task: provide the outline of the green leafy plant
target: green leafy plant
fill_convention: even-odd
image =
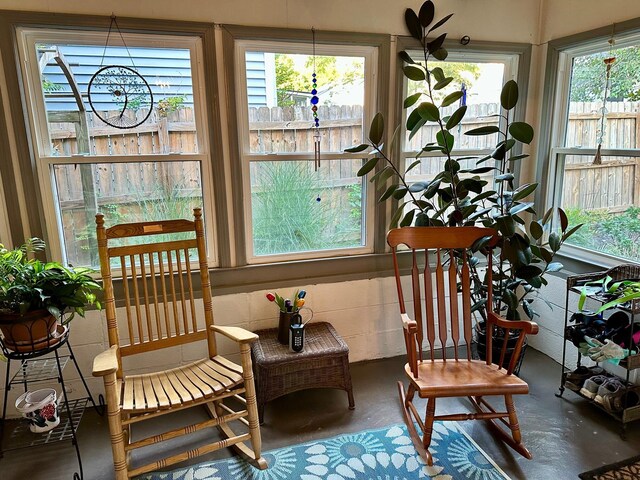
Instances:
[[[399,201],[388,226],[466,226],[479,224],[496,229],[500,235],[493,272],[495,309],[509,319],[520,319],[520,306],[530,319],[537,314],[532,308],[533,296],[547,281],[544,275],[564,268],[554,257],[565,241],[579,229],[580,225],[570,228],[567,216],[563,210],[557,208],[558,230],[550,232],[550,223],[554,212],[551,208],[539,219],[535,218],[534,202],[530,200],[539,184],[533,183],[517,186],[513,166],[529,156],[517,152],[516,146],[530,143],[534,136],[534,129],[527,123],[513,120],[513,113],[518,101],[518,84],[511,79],[502,88],[498,117],[502,126],[490,125],[467,131],[466,136],[497,135],[498,141],[493,152],[485,157],[458,157],[454,156],[455,137],[452,132],[463,120],[468,106],[462,104],[449,115],[443,115],[443,109],[459,101],[464,96],[460,88],[440,99],[438,92],[451,85],[454,79],[446,76],[442,68],[429,65],[435,60],[444,61],[449,54],[443,45],[447,35],[439,30],[453,15],[447,15],[435,22],[435,8],[432,0],[426,0],[417,14],[412,8],[405,11],[405,24],[420,48],[421,58],[415,59],[406,51],[399,52],[404,76],[411,80],[424,83],[425,88],[408,96],[402,104],[405,109],[414,108],[408,113],[405,127],[411,140],[427,123],[436,124],[436,138],[422,147],[414,162],[405,169],[394,157],[395,146],[401,137],[399,125],[387,145],[383,144],[385,125],[383,114],[378,113],[371,123],[367,143],[345,150],[352,153],[368,152],[371,157],[358,172],[359,177],[372,173],[371,181],[376,183],[381,193],[378,201]],[[420,158],[431,151],[445,158],[442,170],[430,181],[409,182],[407,173],[428,158]],[[474,310],[484,313],[482,307],[486,301],[486,285],[477,266],[480,261],[476,258],[472,263]],[[483,251],[491,238],[485,238],[474,247],[474,251]],[[494,174],[492,186],[480,176],[489,173]],[[468,161],[475,161],[475,168],[462,168]]]
[[[20,247],[10,250],[0,244],[0,314],[24,314],[31,311],[46,309],[58,319],[63,319],[65,324],[76,315],[84,316],[86,307],[92,305],[102,308],[95,292],[101,291],[101,287],[90,275],[95,272],[88,268],[78,268],[66,267],[56,262],[44,262],[30,257],[32,253],[44,250],[45,246],[44,242],[36,237],[28,240]]]
[[[186,95],[180,95],[174,96],[166,97],[158,101],[156,107],[158,111],[159,116],[163,117],[167,117],[170,113],[178,111],[179,109],[183,107],[186,100]]]

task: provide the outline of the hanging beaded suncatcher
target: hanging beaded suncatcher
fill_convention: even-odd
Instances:
[[[312,28],[313,61],[312,85],[311,94],[311,100],[310,100],[313,119],[313,123],[314,133],[313,137],[314,141],[314,165],[316,172],[320,166],[320,147],[321,137],[319,128],[320,124],[320,120],[318,116],[318,106],[319,100],[317,87],[316,62],[316,50],[315,29]]]

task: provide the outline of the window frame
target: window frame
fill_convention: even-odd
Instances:
[[[612,35],[609,28],[606,33],[601,29],[593,32],[588,32],[550,42],[546,66],[545,91],[552,92],[545,104],[542,117],[550,120],[550,126],[541,142],[541,150],[547,150],[547,161],[538,165],[538,178],[548,178],[543,184],[544,190],[538,194],[537,200],[543,201],[546,209],[553,207],[562,207],[562,199],[564,180],[565,157],[568,155],[595,156],[598,148],[567,147],[566,142],[570,105],[570,92],[573,69],[573,62],[576,57],[608,51],[610,47],[608,41]],[[622,261],[633,262],[633,260],[567,243],[563,247],[560,255],[569,259],[574,259],[575,271],[589,271],[592,267],[609,268],[618,265]],[[634,45],[640,45],[640,28],[636,27],[629,29],[621,29],[621,33],[616,35],[615,49],[623,48]],[[624,156],[640,158],[640,149],[602,148],[600,152],[601,156]],[[558,219],[554,218],[553,223],[557,226]]]
[[[500,63],[504,65],[503,80],[503,84],[510,80],[518,80],[519,66],[521,62],[520,54],[514,52],[468,51],[457,49],[450,49],[448,49],[449,54],[445,62],[490,63]],[[408,159],[416,159],[419,152],[421,159],[433,157],[441,157],[444,155],[439,152],[423,152],[408,150],[405,148],[406,142],[406,135],[403,135],[400,150],[400,160],[406,165]],[[495,148],[477,149],[473,149],[455,148],[454,144],[454,149],[451,153],[451,157],[466,156],[479,156],[490,155]],[[400,92],[401,98],[407,97],[408,79],[402,75],[402,83]],[[403,109],[400,119],[404,131],[407,118],[407,109]],[[499,126],[502,130],[505,121],[504,117],[499,117]],[[419,50],[407,49],[410,54]],[[519,115],[516,111],[512,116]],[[512,117],[510,121],[515,121]]]
[[[104,46],[105,33],[100,30],[66,30],[61,26],[50,25],[41,27],[21,26],[16,27],[17,51],[23,83],[22,91],[27,122],[30,128],[35,175],[38,184],[42,190],[42,214],[48,249],[53,258],[62,258],[64,263],[68,263],[63,241],[63,224],[57,205],[57,196],[54,169],[55,165],[111,163],[185,162],[194,161],[199,163],[202,188],[203,207],[206,219],[205,232],[209,267],[217,267],[218,261],[215,210],[212,206],[214,195],[211,150],[209,146],[208,125],[204,76],[204,55],[202,38],[197,35],[179,35],[154,32],[144,33],[121,32],[128,46],[189,49],[192,76],[195,132],[198,145],[198,152],[185,154],[179,153],[132,155],[113,155],[77,154],[69,156],[55,156],[48,154],[49,130],[44,95],[39,83],[40,73],[34,46],[39,42],[76,42],[83,45]],[[113,45],[120,44],[120,38],[113,37]]]
[[[288,39],[278,40],[236,39],[234,45],[237,124],[239,157],[242,175],[242,186],[245,256],[247,264],[273,263],[300,260],[307,260],[374,253],[375,220],[375,208],[374,189],[363,180],[362,236],[363,246],[351,247],[267,255],[256,255],[253,250],[253,234],[252,223],[250,166],[252,162],[270,161],[314,161],[314,152],[290,153],[251,153],[249,144],[247,83],[246,72],[246,51],[255,51],[272,53],[313,54],[313,45],[308,42]],[[364,81],[365,95],[363,109],[363,138],[377,110],[378,58],[378,48],[370,45],[343,45],[318,41],[315,48],[316,55],[356,56],[364,58]],[[322,152],[321,157],[324,161],[341,159],[356,160],[360,158],[353,154],[341,152]]]

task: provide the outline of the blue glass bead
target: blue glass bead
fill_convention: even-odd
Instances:
[[[315,88],[311,90],[311,94],[314,95],[318,94],[317,93],[317,92],[316,88]]]
[[[321,202],[321,198],[319,195],[316,199],[316,202]]]
[[[318,97],[314,95],[311,99],[311,104],[314,104],[312,105],[318,104],[319,100],[319,98]]]
[[[312,77],[316,77],[316,73],[314,73],[316,72],[312,73]]]

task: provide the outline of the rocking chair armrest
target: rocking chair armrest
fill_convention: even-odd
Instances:
[[[401,317],[403,324],[403,328],[408,331],[407,332],[408,334],[412,334],[417,333],[417,322],[414,320],[410,319],[408,315],[405,313],[401,313]]]
[[[226,326],[219,326],[213,325],[209,328],[213,331],[221,334],[240,344],[245,343],[251,343],[258,339],[258,335],[255,334],[245,329],[240,327]]]
[[[96,377],[103,377],[118,371],[118,346],[115,345],[100,353],[94,358],[92,375]]]
[[[513,330],[521,330],[528,335],[534,335],[538,333],[539,329],[537,323],[531,321],[523,320],[516,321],[512,320],[508,320],[500,316],[493,312],[488,312],[488,322],[497,325],[498,327],[505,328]]]

